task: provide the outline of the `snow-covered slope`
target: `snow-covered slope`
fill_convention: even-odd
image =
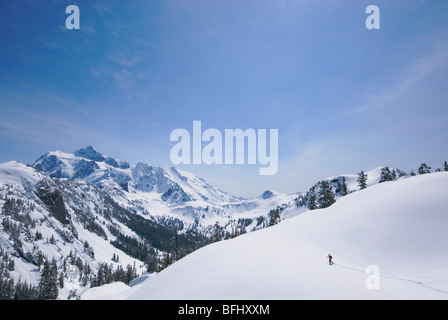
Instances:
[[[407,178],[392,182],[381,183],[339,199],[334,205],[326,209],[308,211],[269,228],[246,234],[234,239],[218,242],[199,249],[144,282],[138,289],[131,290],[127,298],[134,299],[382,299],[448,299],[448,232],[448,173],[441,172]],[[365,272],[367,267],[373,265],[380,273],[379,283],[370,273]],[[373,280],[380,289],[368,289],[367,284]],[[329,253],[333,255],[334,265],[328,266],[327,257]],[[121,291],[121,297],[127,296]]]
[[[39,283],[42,263],[44,259],[51,261],[55,259],[59,272],[67,282],[69,266],[76,266],[76,279],[61,289],[60,297],[67,297],[70,290],[81,289],[83,280],[88,283],[95,274],[101,263],[124,268],[135,265],[139,274],[147,270],[143,262],[130,256],[111,243],[124,234],[142,240],[117,217],[113,218],[109,215],[118,206],[99,188],[83,181],[55,180],[29,166],[13,161],[0,164],[0,247],[3,252],[2,261],[7,256],[9,262],[13,261],[14,267],[9,267],[9,274],[15,282],[22,281],[35,286]],[[119,262],[110,260],[114,255],[119,256]]]
[[[268,215],[270,210],[292,201],[293,197],[269,191],[254,199],[247,199],[231,196],[215,188],[202,179],[174,168],[164,169],[141,163],[134,165],[103,155],[90,146],[71,153],[52,151],[42,156],[31,166],[12,161],[0,164],[0,267],[8,266],[8,274],[0,282],[2,286],[11,277],[16,284],[20,281],[36,287],[40,280],[44,261],[55,261],[57,272],[63,280],[70,280],[65,287],[61,287],[60,298],[69,296],[71,290],[83,290],[92,285],[98,285],[98,277],[114,268],[118,274],[119,268],[136,267],[138,274],[148,271],[155,271],[166,266],[168,253],[173,257],[180,257],[210,242],[217,229],[214,224],[218,221],[220,238],[234,237],[247,231],[264,227],[255,218]],[[79,275],[73,280],[69,272],[75,266]],[[101,271],[105,264],[112,267],[107,271]],[[108,280],[100,279],[104,284],[112,280],[110,274]],[[174,237],[177,245],[174,249]]]
[[[338,181],[345,177],[347,188],[349,193],[351,192],[358,191],[360,188],[358,182],[358,174],[343,174],[345,175],[340,175],[336,177],[327,178],[326,180],[331,182],[332,181]],[[381,174],[381,170],[386,166],[380,166],[368,171],[364,172],[367,177],[367,181],[366,182],[367,186],[372,186],[378,184],[380,180]],[[396,171],[397,179],[401,176],[408,176],[404,172],[399,169],[390,168],[391,171]]]
[[[0,164],[0,268],[9,264],[7,281],[11,277],[17,285],[19,280],[36,287],[40,280],[43,262],[55,260],[58,276],[68,282],[60,291],[59,298],[68,297],[71,290],[83,290],[92,285],[96,285],[102,266],[111,265],[115,270],[135,266],[139,274],[165,267],[167,252],[180,257],[208,243],[215,230],[214,223],[218,221],[222,237],[232,237],[255,228],[263,228],[253,218],[267,215],[271,209],[283,204],[289,197],[273,192],[266,192],[261,196],[254,199],[244,199],[230,196],[214,188],[203,180],[189,173],[172,168],[163,169],[140,163],[134,166],[122,161],[103,156],[90,146],[70,154],[57,151],[48,152],[31,166],[12,161]],[[73,280],[69,271],[75,265],[77,269],[77,276]],[[174,236],[179,241],[174,250]]]

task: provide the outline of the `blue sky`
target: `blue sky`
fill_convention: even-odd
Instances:
[[[169,155],[174,143],[169,140],[171,131],[177,128],[192,130],[192,121],[200,120],[204,129],[279,129],[279,169],[275,176],[258,176],[258,165],[180,165],[182,170],[193,172],[231,194],[248,196],[257,195],[267,189],[289,193],[307,190],[315,181],[331,176],[368,170],[385,165],[409,171],[425,161],[435,169],[448,159],[448,98],[448,2],[443,0],[347,1],[218,0],[100,1],[1,1],[0,8],[0,162],[12,160],[31,163],[48,150],[72,151],[91,144],[103,154],[133,163],[144,162],[163,167],[171,166]],[[380,8],[381,30],[367,30],[365,8],[374,3]],[[80,8],[80,30],[67,30],[65,8],[72,3]]]

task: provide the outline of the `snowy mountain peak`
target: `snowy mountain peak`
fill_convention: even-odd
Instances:
[[[148,193],[152,194],[151,199],[163,202],[171,206],[182,205],[190,201],[201,201],[196,203],[203,208],[210,204],[218,205],[223,202],[231,202],[238,199],[215,188],[202,179],[195,176],[191,173],[180,171],[173,167],[166,169],[142,163],[131,165],[127,162],[103,155],[91,145],[71,153],[66,153],[59,151],[51,151],[42,156],[33,164],[34,168],[54,178],[67,178],[73,180],[83,180],[106,189],[125,198],[129,201],[134,201],[136,197],[146,199],[138,202],[147,202]],[[123,192],[134,194],[133,196],[121,194]],[[148,212],[153,206],[145,206]],[[138,196],[141,192],[146,194]]]
[[[264,200],[271,198],[274,194],[271,190],[267,190],[263,192],[260,197],[263,199],[266,199]]]
[[[81,157],[87,159],[96,161],[100,161],[100,162],[105,160],[105,158],[102,154],[97,151],[90,145],[86,147],[78,150],[74,152],[74,155],[78,157]]]

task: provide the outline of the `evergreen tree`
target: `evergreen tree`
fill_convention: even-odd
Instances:
[[[315,187],[312,187],[309,192],[308,207],[309,210],[313,210],[318,209],[317,200],[317,198],[315,192]]]
[[[15,264],[14,259],[11,258],[9,261],[8,266],[9,271],[14,271],[15,267]]]
[[[58,278],[57,267],[54,259],[51,264],[46,259],[43,266],[43,267],[39,284],[39,300],[53,300],[57,299],[58,295]]]
[[[106,273],[105,269],[107,268],[107,264],[103,263],[101,263],[98,268],[97,274],[93,281],[92,286],[100,286],[104,284],[106,284]]]
[[[59,286],[61,289],[64,288],[64,274],[62,271],[59,275],[59,280],[58,278],[59,282]]]
[[[392,175],[392,180],[390,181],[393,181],[397,179],[397,171],[394,169],[393,168]]]
[[[127,266],[125,278],[125,283],[128,284],[134,279],[137,277],[137,273],[135,263],[135,261],[133,266],[132,267],[129,263]]]
[[[114,273],[113,274],[113,281],[118,281],[127,283],[126,282],[126,273],[121,265],[118,265]]]
[[[448,163],[446,160],[444,163],[444,171],[448,171]]]
[[[178,237],[178,232],[176,227],[175,231],[174,248],[175,259],[176,261],[179,260],[179,254]]]
[[[145,260],[145,264],[147,267],[147,271],[151,273],[154,272],[156,272],[158,267],[157,264],[157,258],[156,254],[152,253],[149,253],[146,258]]]
[[[172,260],[170,255],[169,252],[166,252],[164,259],[162,263],[162,269],[166,268],[167,267],[172,264]]]
[[[11,300],[14,298],[15,292],[14,280],[9,277],[7,277],[5,278],[0,280],[0,300]]]
[[[358,180],[357,178],[358,186],[359,186],[361,190],[367,188],[367,177],[369,176],[362,171],[358,174]]]
[[[346,178],[344,177],[343,176],[342,180],[341,195],[344,196],[348,194],[348,190],[346,182]]]
[[[3,262],[4,261],[0,261],[0,300],[9,300],[13,299],[15,292],[14,282],[9,273],[6,267]]]
[[[218,221],[216,221],[214,227],[213,240],[212,238],[213,242],[215,242],[221,241],[221,227],[219,225]]]
[[[420,175],[430,173],[431,167],[429,167],[426,163],[422,163],[418,169],[418,172]]]
[[[67,300],[76,299],[76,300],[80,300],[80,296],[77,294],[77,290],[75,288],[73,291],[73,289],[69,291],[69,296],[68,294]]]
[[[114,281],[113,279],[114,275],[113,270],[113,265],[111,264],[109,264],[106,269],[106,280],[105,278],[106,284],[112,283]]]
[[[394,174],[396,177],[396,175],[395,171],[391,172],[389,167],[385,166],[387,167],[382,168],[381,170],[379,183],[390,181],[393,181],[394,179]]]
[[[318,205],[319,203],[319,208],[326,208],[332,205],[335,201],[335,197],[332,189],[329,183],[329,182],[325,180],[321,182],[321,189],[319,194]]]
[[[82,269],[82,273],[80,275],[82,285],[87,286],[89,281],[91,280],[91,275],[92,271],[90,267],[86,261]],[[117,254],[117,258],[118,260],[118,256]]]
[[[269,217],[269,226],[272,226],[280,222],[280,209],[278,208],[276,209],[271,209],[268,215]]]
[[[27,282],[22,283],[19,278],[19,281],[15,288],[14,300],[37,300],[39,297],[39,291],[32,286],[31,284],[27,284]]]

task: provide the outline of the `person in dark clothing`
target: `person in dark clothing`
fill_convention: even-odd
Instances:
[[[333,264],[332,259],[332,257],[329,253],[328,255],[329,261],[329,265],[332,265]]]

